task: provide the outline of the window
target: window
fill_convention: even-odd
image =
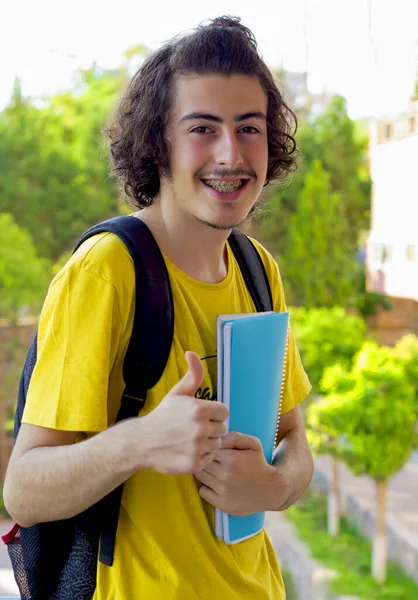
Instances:
[[[395,122],[394,129],[394,136],[398,138],[398,137],[402,137],[404,134],[405,128],[405,124],[402,120],[398,120]]]
[[[416,127],[417,121],[415,116],[411,116],[409,120],[409,131],[410,133],[414,133],[416,131]]]
[[[408,261],[414,261],[416,256],[416,248],[415,246],[410,244],[406,246],[406,257]]]
[[[385,127],[385,138],[388,140],[392,138],[393,133],[393,129],[392,124],[388,123],[387,123]]]
[[[373,260],[381,262],[383,258],[384,251],[384,247],[383,244],[374,244],[373,249]]]
[[[384,247],[382,262],[388,261],[392,259],[392,250],[393,250],[392,246],[386,245]]]
[[[380,243],[380,244],[373,244],[372,256],[374,261],[381,262],[382,264],[392,259],[393,255],[393,246]]]

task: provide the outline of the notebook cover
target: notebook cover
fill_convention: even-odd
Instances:
[[[220,369],[221,388],[218,386],[218,397],[230,410],[230,416],[227,423],[229,431],[235,431],[258,437],[261,442],[266,460],[272,462],[284,377],[289,313],[258,313],[236,316],[229,320],[222,316],[219,321],[222,332],[220,343],[224,348],[218,347],[218,362]],[[216,510],[215,520],[216,526],[216,534],[228,544],[239,542],[260,532],[264,525],[264,512],[243,517],[231,516]]]

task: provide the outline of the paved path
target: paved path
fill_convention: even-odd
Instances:
[[[391,479],[388,485],[388,497],[387,499],[388,519],[394,520],[410,535],[415,537],[418,543],[418,462],[410,461],[400,472]],[[339,464],[339,468],[340,484],[345,492],[349,492],[354,496],[358,497],[362,504],[366,504],[371,507],[375,507],[375,487],[373,482],[368,478],[364,476],[356,477],[347,470],[343,464]],[[326,456],[317,458],[316,463],[317,468],[328,477],[330,471],[331,459]]]
[[[388,550],[390,556],[405,567],[418,582],[418,465],[417,454],[415,454],[402,470],[391,479],[388,485],[387,512]],[[342,499],[349,513],[359,521],[366,534],[371,535],[373,531],[373,521],[375,513],[375,484],[365,476],[356,477],[340,462],[339,467],[340,489]],[[330,457],[324,456],[316,459],[316,473],[325,480],[329,480],[331,461]]]

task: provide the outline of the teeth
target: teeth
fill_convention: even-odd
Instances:
[[[238,190],[243,184],[241,180],[233,182],[222,181],[214,180],[206,180],[205,183],[211,187],[222,193],[231,193]]]

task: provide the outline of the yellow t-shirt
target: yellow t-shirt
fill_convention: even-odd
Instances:
[[[113,567],[98,564],[97,586],[93,600],[279,600],[285,599],[283,584],[275,553],[265,531],[252,538],[229,547],[214,536],[214,508],[200,498],[194,477],[166,475],[143,469],[125,483],[117,534]],[[124,244],[114,234],[106,233],[95,236],[84,243],[52,282],[42,312],[39,325],[38,358],[30,384],[23,422],[56,429],[91,433],[100,432],[115,422],[124,386],[122,373],[123,361],[133,324],[135,279],[132,260]],[[187,370],[184,352],[192,349],[204,360],[205,378],[197,396],[216,399],[216,359],[210,357],[216,354],[216,318],[218,314],[254,312],[255,308],[232,252],[228,245],[228,275],[219,284],[206,284],[189,278],[165,256],[173,291],[175,318],[173,342],[164,374],[154,388],[149,391],[143,415],[152,410]],[[291,334],[289,346],[287,375],[282,411],[289,411],[308,394],[310,387]],[[282,311],[286,308],[277,264],[263,247],[255,242],[263,260],[271,285],[275,311]]]

